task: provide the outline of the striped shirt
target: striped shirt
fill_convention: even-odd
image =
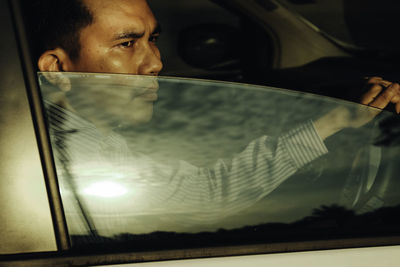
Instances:
[[[137,225],[137,219],[150,216],[162,220],[171,216],[180,221],[175,223],[189,225],[215,222],[227,216],[248,208],[270,193],[289,177],[305,165],[327,153],[327,148],[317,133],[311,120],[277,137],[262,136],[248,144],[245,149],[228,160],[218,159],[211,168],[197,167],[181,159],[176,166],[166,166],[154,161],[149,157],[130,150],[124,138],[115,133],[105,136],[91,123],[72,112],[46,101],[50,133],[65,212],[70,234],[83,234],[88,231],[78,206],[82,205],[84,209],[89,215],[96,230],[101,235],[110,236],[121,233],[162,230],[172,230],[163,228],[160,222],[155,230]],[[117,194],[99,196],[90,191],[101,183]]]

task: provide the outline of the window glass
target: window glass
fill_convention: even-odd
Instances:
[[[380,113],[375,109],[331,98],[274,88],[231,83],[189,79],[137,76],[116,74],[38,73],[46,110],[59,181],[70,236],[74,247],[99,245],[109,249],[119,248],[133,250],[184,248],[204,246],[233,245],[308,240],[381,236],[398,234],[399,179],[396,173],[398,166],[398,141],[395,130],[399,122],[398,116],[386,111]],[[329,113],[342,115],[341,121],[351,126],[325,139],[319,123]],[[335,124],[334,118],[323,129]]]

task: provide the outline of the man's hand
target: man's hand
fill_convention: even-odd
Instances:
[[[380,77],[373,77],[369,78],[366,84],[367,92],[361,97],[360,102],[362,104],[378,108],[383,109],[390,103],[395,104],[395,109],[398,114],[400,113],[400,87],[398,83],[394,83],[384,80]]]
[[[369,122],[374,118],[385,108],[392,102],[395,106],[396,112],[400,114],[400,88],[399,84],[390,82],[378,77],[373,77],[367,79],[366,86],[366,93],[363,94],[360,99],[360,103],[364,105],[352,110],[343,106],[336,108],[317,120],[314,124],[317,131],[322,139],[326,139],[328,137],[345,128],[358,128]]]

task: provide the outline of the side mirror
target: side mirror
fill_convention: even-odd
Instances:
[[[188,64],[195,67],[211,70],[231,69],[237,67],[240,63],[240,45],[241,35],[239,30],[231,26],[223,24],[202,24],[198,25],[192,26],[180,32],[178,39],[178,52],[182,59]]]

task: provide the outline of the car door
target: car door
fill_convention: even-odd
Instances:
[[[312,123],[322,115],[337,108],[346,108],[352,112],[369,114],[372,110],[358,104],[327,97],[272,87],[206,80],[110,74],[54,73],[39,73],[33,70],[16,1],[10,6],[3,0],[2,18],[7,40],[2,43],[2,122],[2,216],[1,265],[94,265],[225,256],[263,254],[321,249],[375,247],[363,251],[368,255],[372,252],[386,259],[396,254],[398,247],[376,248],[398,244],[398,182],[396,169],[397,151],[396,116],[385,110],[371,123],[359,129],[346,129],[322,143]],[[237,261],[246,264],[257,264],[276,261],[273,254],[251,257],[225,258],[224,262],[184,261],[180,264],[230,264]],[[320,252],[288,256],[288,264],[313,257]],[[53,74],[72,87],[66,92],[49,78]],[[340,250],[333,256],[340,258],[350,250]],[[349,257],[358,262],[366,262],[359,258]],[[136,107],[138,97],[144,102]]]

